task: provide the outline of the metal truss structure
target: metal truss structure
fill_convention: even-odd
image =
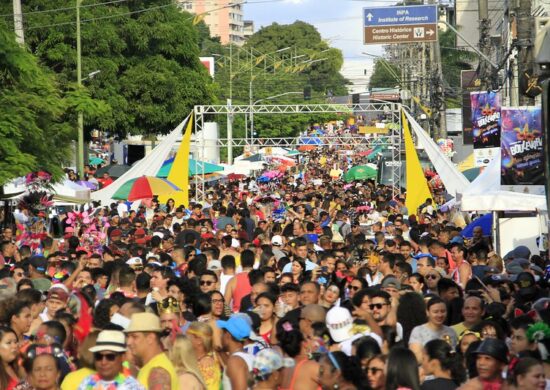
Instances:
[[[392,172],[392,182],[395,188],[400,185],[402,164],[401,157],[403,149],[402,145],[401,104],[392,102],[372,102],[357,104],[302,104],[280,105],[218,105],[194,106],[195,128],[195,134],[202,134],[203,138],[194,140],[204,156],[205,141],[204,132],[205,116],[211,117],[218,115],[227,115],[228,137],[217,141],[217,147],[227,147],[228,153],[228,158],[232,163],[232,153],[233,147],[263,147],[276,146],[288,148],[297,148],[300,144],[300,137],[262,138],[235,138],[231,137],[233,119],[235,115],[278,114],[324,114],[328,113],[341,114],[345,113],[378,117],[383,116],[389,130],[389,134],[376,138],[369,138],[359,135],[347,135],[324,137],[319,137],[321,143],[317,146],[348,146],[352,145],[363,150],[375,145],[386,146],[391,152],[392,164],[394,168]],[[204,201],[206,197],[205,190],[204,169],[202,175],[195,175],[196,200]]]

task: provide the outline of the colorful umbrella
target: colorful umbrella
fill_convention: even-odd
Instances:
[[[357,166],[353,167],[346,173],[344,177],[345,181],[349,182],[357,180],[365,180],[369,179],[376,178],[377,174],[377,170],[365,165]]]
[[[153,198],[153,196],[159,196],[163,195],[168,196],[177,191],[182,191],[177,186],[165,179],[149,176],[143,176],[138,178],[132,179],[123,184],[113,195],[113,199],[119,199],[131,201],[135,201],[141,199]]]
[[[202,174],[204,169],[204,174],[210,174],[216,172],[220,172],[224,170],[223,166],[218,165],[206,162],[190,159],[189,162],[189,177],[198,174]],[[156,176],[162,178],[166,178],[172,168],[174,157],[165,161]]]
[[[104,160],[102,158],[98,157],[90,157],[89,160],[89,164],[92,165],[96,165],[103,164],[104,162]]]

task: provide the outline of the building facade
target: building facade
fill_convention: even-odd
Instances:
[[[227,44],[232,43],[236,45],[240,45],[244,44],[244,28],[243,7],[244,1],[239,2],[234,0],[204,0],[196,2],[189,0],[177,0],[181,9],[198,15],[204,15],[204,21],[210,29],[211,36],[215,36],[220,37],[221,44]]]

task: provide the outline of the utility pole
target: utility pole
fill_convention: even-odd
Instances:
[[[479,43],[479,49],[486,57],[490,57],[490,31],[491,23],[489,19],[488,0],[478,0]],[[483,86],[490,88],[492,87],[488,81],[490,78],[489,67],[487,62],[483,57],[480,61],[480,67],[479,77]]]
[[[531,0],[517,0],[517,6],[515,10],[517,23],[517,36],[518,56],[517,61],[518,65],[518,88],[522,83],[519,82],[522,78],[532,77],[534,69],[533,62],[533,21],[531,15]],[[518,91],[519,99],[519,105],[522,106],[534,105],[534,99],[524,95],[522,91]]]
[[[23,46],[24,44],[24,37],[23,16],[22,9],[21,0],[13,0],[14,23],[14,29],[16,37],[16,42]]]
[[[79,88],[83,87],[82,86],[81,42],[80,15],[80,10],[81,0],[76,0],[76,32],[77,60],[77,83]],[[83,114],[81,110],[78,113],[78,171],[80,178],[80,180],[84,180],[84,143]]]
[[[441,54],[439,40],[439,35],[438,38],[435,42],[430,43],[430,56],[431,64],[433,64],[433,78],[435,82],[432,93],[431,99],[432,106],[434,109],[432,112],[432,117],[435,113],[439,118],[439,123],[433,134],[434,139],[447,137],[446,120],[446,115],[445,92],[443,84],[443,77],[441,59]],[[428,4],[435,4],[435,0],[430,0]],[[438,16],[439,14],[439,8],[438,10]]]

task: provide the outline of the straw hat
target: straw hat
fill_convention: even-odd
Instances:
[[[88,349],[92,353],[104,351],[121,352],[126,352],[126,347],[125,336],[123,332],[119,331],[111,330],[104,330],[99,333],[95,346]]]
[[[163,331],[160,325],[160,321],[159,317],[154,314],[145,312],[143,313],[137,313],[133,314],[131,318],[129,327],[124,331],[125,333],[142,332],[150,332],[159,333]]]

